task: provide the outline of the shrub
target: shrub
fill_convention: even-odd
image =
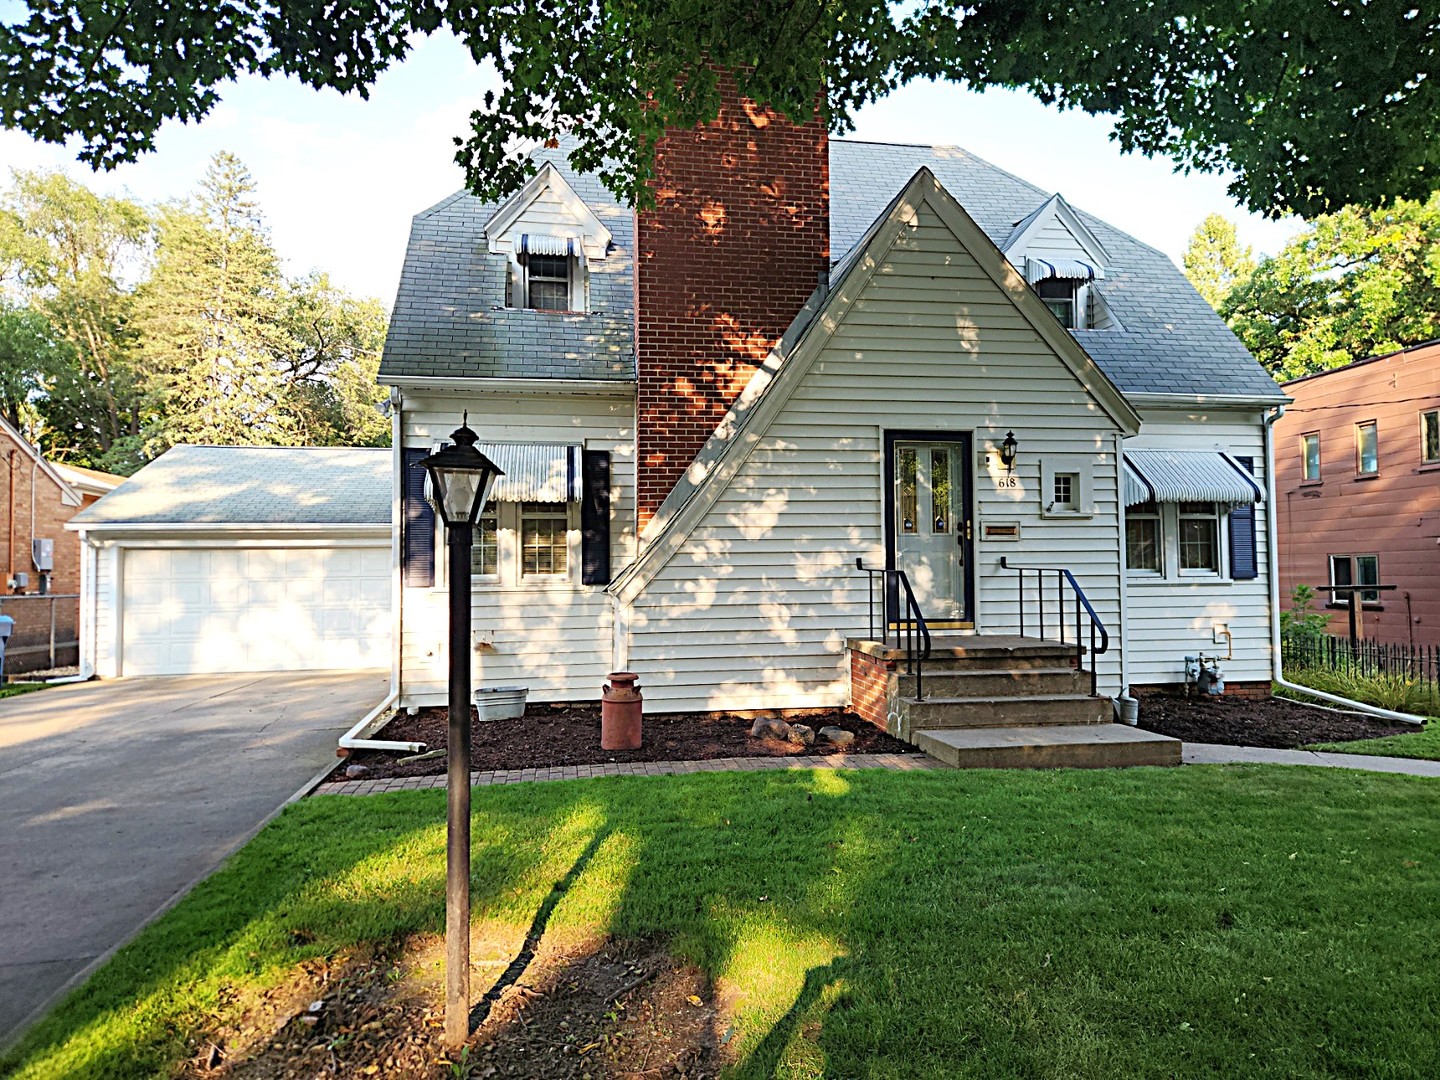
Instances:
[[[1287,678],[1291,681],[1317,690],[1393,711],[1440,718],[1440,703],[1427,683],[1404,675],[1381,673],[1369,675],[1313,668],[1286,671]]]

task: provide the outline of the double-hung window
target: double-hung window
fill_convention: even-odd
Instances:
[[[1302,480],[1308,482],[1319,481],[1321,477],[1321,450],[1320,435],[1317,431],[1301,435]]]
[[[563,255],[548,255],[530,254],[526,262],[526,307],[535,309],[561,311],[570,310],[571,282],[571,258]]]
[[[1035,286],[1037,293],[1046,306],[1066,329],[1078,328],[1077,293],[1077,283],[1072,280],[1049,278],[1038,282]]]
[[[1440,410],[1430,410],[1420,413],[1421,429],[1421,463],[1430,464],[1440,463]]]
[[[569,512],[567,503],[521,503],[520,520],[520,572],[522,577],[564,577],[568,572],[568,544]]]
[[[1163,573],[1163,545],[1160,507],[1153,500],[1126,508],[1126,537],[1127,567],[1131,572],[1158,574]]]
[[[1331,586],[1367,585],[1379,585],[1378,555],[1332,555],[1329,557]],[[1359,590],[1359,602],[1363,604],[1379,604],[1380,594],[1378,590]],[[1341,606],[1349,604],[1348,593],[1331,593],[1331,602]]]
[[[483,511],[474,530],[471,558],[472,574],[477,578],[495,579],[498,574],[498,520],[499,516],[497,504],[491,503]]]
[[[1378,474],[1378,430],[1376,421],[1367,421],[1356,424],[1356,467],[1357,475],[1364,476]]]
[[[1216,504],[1207,502],[1183,502],[1178,505],[1179,568],[1182,573],[1207,573],[1218,574],[1220,570],[1220,517]]]

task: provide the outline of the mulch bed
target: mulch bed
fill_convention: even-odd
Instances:
[[[1252,700],[1229,696],[1196,696],[1189,698],[1155,692],[1140,692],[1139,727],[1189,742],[1294,749],[1317,743],[1350,741],[1414,732],[1417,728],[1359,714],[1332,712],[1303,705],[1277,697],[1266,700]]]
[[[600,710],[598,705],[541,705],[529,705],[524,717],[511,720],[472,721],[472,770],[483,771],[628,762],[688,761],[732,757],[784,756],[793,757],[855,753],[912,753],[914,748],[883,732],[854,714],[838,711],[794,718],[818,732],[823,726],[835,726],[854,733],[856,739],[842,750],[819,739],[811,746],[748,736],[753,720],[723,715],[660,714],[644,716],[642,748],[631,751],[607,751],[600,749]],[[361,749],[340,763],[327,781],[346,781],[346,768],[359,763],[371,771],[363,779],[442,775],[447,770],[445,757],[399,765],[403,753]],[[432,751],[447,746],[448,709],[426,708],[411,716],[401,713],[374,737],[423,743]]]

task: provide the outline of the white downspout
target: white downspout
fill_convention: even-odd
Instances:
[[[1283,676],[1282,666],[1278,558],[1278,521],[1275,482],[1273,425],[1286,411],[1282,403],[1264,422],[1266,483],[1267,567],[1269,575],[1270,617],[1273,681],[1277,686],[1342,706],[1347,709],[1390,720],[1419,726],[1425,724],[1425,718],[1369,705],[1288,681]]]
[[[74,683],[87,681],[94,676],[95,639],[96,635],[94,612],[96,592],[97,549],[90,543],[86,530],[79,530],[77,535],[80,551],[80,616],[77,637],[79,674],[47,680],[48,683],[57,684]]]
[[[403,395],[399,388],[392,386],[390,392],[392,431],[392,533],[392,651],[390,700],[398,699],[401,690],[403,646],[403,620],[404,580],[401,532],[404,510],[404,498]]]
[[[1120,617],[1119,636],[1120,640],[1119,663],[1120,694],[1118,699],[1127,699],[1131,696],[1128,671],[1128,556],[1124,518],[1125,513],[1124,498],[1124,435],[1117,432],[1114,437],[1116,450],[1115,454],[1117,503],[1119,507],[1117,518],[1119,565],[1119,607]]]

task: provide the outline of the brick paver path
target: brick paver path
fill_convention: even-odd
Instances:
[[[674,761],[596,764],[575,766],[472,772],[472,784],[477,787],[537,781],[570,780],[612,776],[684,775],[711,772],[878,768],[901,771],[947,768],[944,764],[923,754],[864,754],[788,757],[738,757],[693,761]],[[444,775],[325,783],[315,788],[312,794],[367,795],[396,791],[442,788],[447,783]]]

